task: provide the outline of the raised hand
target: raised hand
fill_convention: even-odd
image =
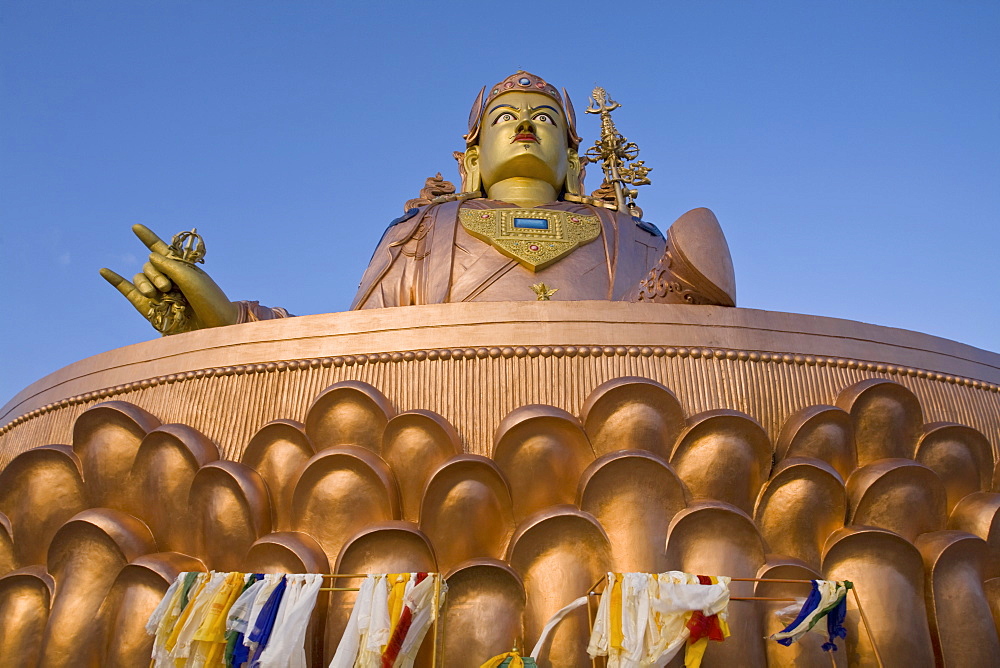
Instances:
[[[132,230],[151,252],[140,273],[136,274],[131,282],[107,268],[100,269],[101,275],[125,296],[133,306],[163,334],[170,334],[237,323],[238,309],[208,274],[193,263],[177,259],[171,247],[145,226],[138,224],[133,226]]]

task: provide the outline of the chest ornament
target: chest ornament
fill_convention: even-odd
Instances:
[[[578,247],[595,240],[601,233],[601,223],[598,216],[542,209],[503,208],[499,209],[463,209],[459,213],[462,226],[473,236],[490,244],[500,252],[533,271],[539,271],[565,257]]]

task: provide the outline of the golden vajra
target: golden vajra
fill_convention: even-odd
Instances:
[[[189,330],[189,324],[193,316],[190,305],[182,292],[175,288],[164,294],[160,300],[151,304],[147,317],[153,327],[164,336]],[[173,236],[171,244],[165,253],[166,257],[193,265],[197,263],[203,263],[206,252],[204,241],[195,228],[190,231],[185,231]]]
[[[650,185],[648,173],[653,169],[644,165],[644,161],[636,159],[639,153],[639,147],[619,133],[611,117],[611,112],[622,105],[611,99],[603,87],[596,87],[593,91],[586,113],[600,114],[601,122],[601,136],[585,154],[591,162],[601,161],[605,178],[603,182],[613,188],[619,212],[627,210],[635,217],[641,218],[643,212],[635,203],[638,191],[627,186]]]
[[[538,301],[550,301],[553,294],[558,291],[558,288],[550,288],[544,283],[538,283],[530,286],[532,290],[536,293]]]

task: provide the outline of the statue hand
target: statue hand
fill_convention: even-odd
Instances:
[[[238,307],[231,302],[211,277],[196,265],[169,257],[169,246],[145,226],[138,224],[133,226],[133,231],[150,251],[149,260],[130,282],[106,267],[100,270],[101,275],[122,293],[142,315],[152,322],[157,321],[155,311],[169,311],[172,307],[186,315],[182,325],[164,332],[174,333],[237,323]]]

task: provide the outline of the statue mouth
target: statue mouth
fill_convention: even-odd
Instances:
[[[538,138],[532,133],[517,133],[513,138],[510,143],[519,142],[533,142],[538,143]]]

